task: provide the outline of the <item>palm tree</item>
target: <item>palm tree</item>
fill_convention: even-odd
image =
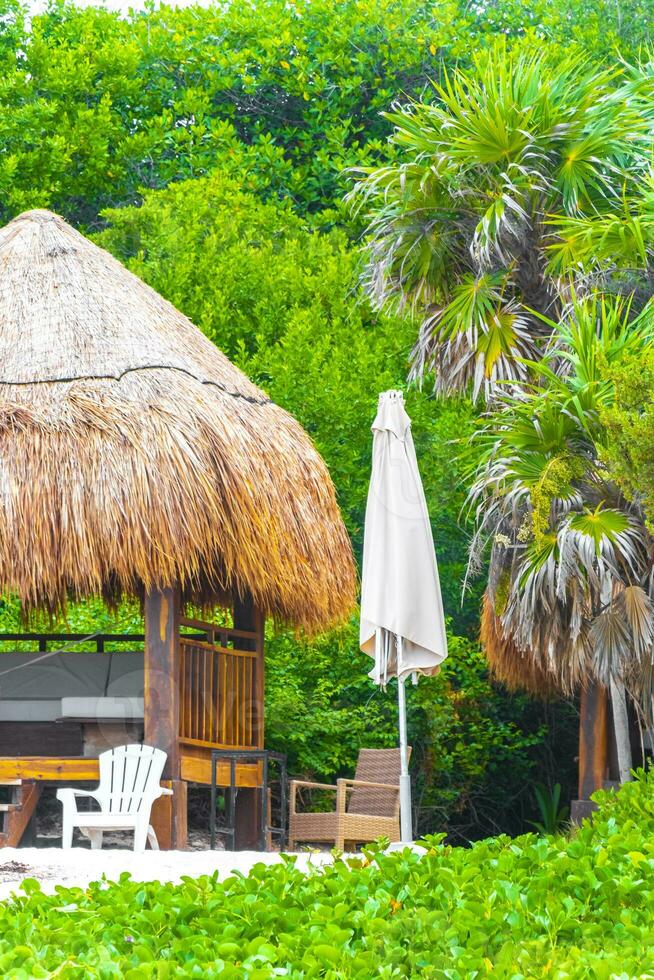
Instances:
[[[626,199],[646,182],[652,126],[646,97],[652,84],[644,73],[628,73],[620,68],[597,70],[586,59],[570,57],[556,64],[541,54],[509,54],[502,45],[474,57],[472,69],[455,71],[442,85],[434,85],[434,101],[411,104],[387,115],[395,127],[391,140],[397,159],[387,166],[361,171],[350,201],[367,218],[365,287],[378,307],[394,304],[415,314],[420,324],[411,374],[418,378],[434,370],[437,391],[472,391],[473,396],[496,394],[498,382],[526,380],[529,373],[524,361],[538,359],[549,344],[552,320],[557,320],[568,294],[562,275],[580,272],[579,257],[594,269],[594,247],[610,258],[611,237],[605,234],[616,214],[622,222]]]
[[[469,500],[477,521],[470,566],[473,572],[485,548],[490,549],[490,565],[482,619],[482,639],[493,673],[509,686],[527,688],[542,696],[549,691],[570,694],[593,682],[612,691],[615,726],[623,725],[618,747],[626,750],[624,723],[624,690],[628,691],[650,726],[654,720],[652,693],[652,658],[654,650],[654,542],[638,500],[628,501],[613,481],[601,458],[607,437],[602,415],[614,400],[614,387],[608,377],[612,364],[651,345],[654,334],[654,308],[651,304],[635,317],[627,300],[601,298],[597,294],[570,303],[559,324],[550,324],[555,342],[543,359],[530,365],[535,382],[503,398],[481,426]],[[627,773],[631,765],[623,752],[620,768]]]

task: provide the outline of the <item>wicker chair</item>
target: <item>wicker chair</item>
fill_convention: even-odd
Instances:
[[[297,841],[312,842],[328,842],[343,851],[346,842],[354,844],[369,842],[384,835],[392,842],[400,840],[399,804],[400,749],[361,749],[359,755],[354,780],[338,779],[336,785],[323,784],[296,780],[290,782],[289,848],[293,850]],[[298,789],[330,790],[336,792],[336,809],[331,812],[297,812]]]

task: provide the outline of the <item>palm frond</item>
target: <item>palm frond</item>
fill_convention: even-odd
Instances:
[[[631,653],[631,634],[628,624],[618,610],[609,608],[594,618],[590,628],[590,636],[593,649],[593,666],[596,679],[608,687],[612,679],[624,678],[625,668]]]
[[[626,585],[619,593],[615,601],[616,605],[629,628],[634,651],[638,657],[650,660],[652,648],[654,644],[654,603],[645,590],[639,585]]]

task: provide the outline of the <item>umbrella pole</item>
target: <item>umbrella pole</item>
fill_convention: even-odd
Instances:
[[[408,755],[406,717],[405,678],[398,676],[398,705],[400,749],[400,826],[402,843],[409,843],[413,841],[411,802],[411,787],[408,766]]]

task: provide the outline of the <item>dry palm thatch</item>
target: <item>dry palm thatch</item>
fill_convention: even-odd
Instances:
[[[543,700],[561,694],[559,680],[553,672],[548,672],[531,651],[520,650],[512,638],[505,633],[500,618],[495,611],[491,597],[487,592],[483,596],[480,627],[480,638],[492,677],[512,691],[524,691]]]
[[[49,211],[29,211],[0,230],[0,589],[17,594],[26,608],[62,609],[69,598],[101,593],[110,598],[180,582],[185,598],[206,605],[250,592],[258,606],[277,618],[315,630],[346,616],[354,600],[355,574],[351,550],[327,469],[301,426],[245,377],[188,319],[110,256]]]

